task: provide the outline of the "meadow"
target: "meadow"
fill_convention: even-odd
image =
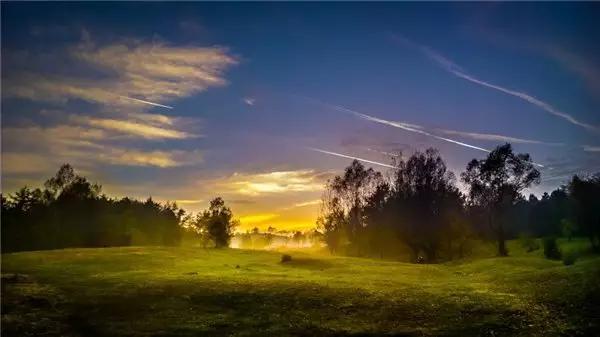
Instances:
[[[138,247],[54,250],[3,254],[2,259],[2,336],[200,336],[204,335],[259,336],[589,336],[600,334],[600,257],[585,254],[587,242],[581,238],[571,242],[561,241],[561,249],[581,251],[581,255],[574,265],[566,266],[561,262],[543,258],[541,249],[527,254],[516,241],[509,242],[510,257],[494,257],[494,246],[482,244],[472,258],[443,264],[415,264],[373,259],[331,256],[303,251],[288,251],[292,258],[291,262],[281,263],[282,252],[229,249]]]

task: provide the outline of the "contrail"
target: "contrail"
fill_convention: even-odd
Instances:
[[[406,123],[390,121],[361,113],[341,106],[333,105],[314,100],[312,100],[332,109],[353,115],[366,120],[398,128],[415,133],[431,137],[440,140],[452,143],[461,146],[469,148],[488,153],[492,151],[491,150],[480,147],[449,138],[439,136],[423,130],[421,126]],[[545,167],[541,164],[533,162],[531,163],[539,167]]]
[[[119,95],[120,98],[126,99],[140,103],[146,104],[154,106],[161,107],[169,109],[173,109],[173,107],[171,106],[164,105],[157,103],[152,102],[139,99],[125,96]]]
[[[367,163],[373,164],[389,168],[397,168],[392,165],[387,164],[379,162],[369,160],[357,157],[347,155],[329,151],[324,150],[316,148],[312,148],[310,147],[307,149],[314,151],[322,153],[340,157],[344,158],[353,159]]]
[[[551,114],[564,119],[571,123],[592,131],[598,131],[599,127],[578,120],[569,114],[559,110],[550,104],[525,93],[506,88],[492,83],[481,80],[469,74],[460,67],[439,53],[429,47],[417,44],[403,37],[395,37],[397,41],[399,41],[404,44],[415,47],[433,61],[438,64],[441,68],[455,76],[479,85],[493,89],[519,98],[542,109]]]
[[[412,124],[391,121],[367,115],[344,107],[320,102],[320,103],[325,105],[335,110],[351,114],[358,117],[366,120],[383,124],[403,129],[404,130],[424,135],[448,142],[450,142],[462,146],[489,153],[490,150],[455,140],[448,138],[435,135],[424,130],[419,126]]]

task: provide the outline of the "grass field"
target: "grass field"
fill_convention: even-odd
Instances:
[[[94,249],[75,249],[2,255],[2,336],[187,336],[210,335],[255,336],[376,336],[384,335],[415,336],[510,336],[600,335],[600,257],[582,256],[573,266],[564,266],[562,262],[543,259],[540,251],[525,254],[514,241],[510,243],[511,258],[486,257],[438,265],[418,265],[370,259],[324,256],[292,251],[293,262],[280,264],[281,253],[230,249],[222,250],[187,248],[139,247]],[[568,249],[579,249],[584,241],[563,244]]]

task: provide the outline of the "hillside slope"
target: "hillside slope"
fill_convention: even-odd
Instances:
[[[535,336],[599,334],[600,257],[583,258],[570,267],[559,262],[542,259],[538,254],[519,254],[506,258],[484,258],[459,264],[421,265],[357,258],[322,256],[292,252],[293,262],[282,264],[279,253],[262,251],[196,249],[190,248],[131,247],[127,248],[81,249],[7,254],[2,256],[2,336],[44,335],[101,336],[187,336],[210,335],[255,336],[344,336],[348,335],[469,336],[502,336],[506,335]]]

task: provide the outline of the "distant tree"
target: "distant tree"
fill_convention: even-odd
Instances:
[[[594,251],[600,252],[600,172],[588,178],[581,178],[575,174],[568,186],[568,190],[573,202],[574,214],[578,228],[589,238]]]
[[[218,196],[210,202],[209,209],[198,215],[194,225],[198,228],[201,233],[204,233],[213,241],[216,248],[228,247],[235,228],[239,223],[233,219],[233,214],[229,208],[225,204],[224,200]]]
[[[521,192],[533,184],[538,184],[540,180],[540,173],[532,164],[529,154],[514,154],[510,144],[505,144],[493,150],[486,159],[480,160],[474,159],[468,163],[466,171],[462,173],[462,179],[468,189],[468,200],[471,206],[478,207],[484,211],[488,226],[492,231],[498,244],[498,255],[507,257],[505,225],[506,218],[504,216],[521,196]]]
[[[323,238],[330,252],[334,254],[339,253],[341,248],[346,243],[346,234],[348,219],[340,204],[339,199],[330,195],[331,190],[326,190],[325,195],[322,202],[320,214],[317,220],[317,227],[323,234]]]
[[[301,247],[303,244],[305,236],[304,235],[301,231],[296,231],[293,235],[292,239],[298,247]]]

